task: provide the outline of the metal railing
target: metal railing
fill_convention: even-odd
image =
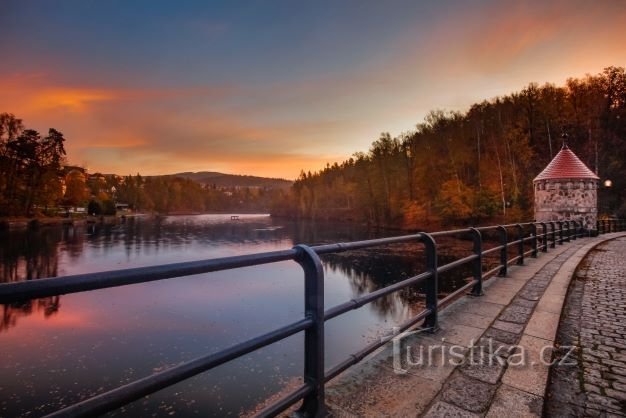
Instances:
[[[76,275],[5,284],[0,284],[0,305],[32,299],[107,288],[291,260],[299,264],[304,271],[304,316],[289,324],[212,354],[196,358],[64,408],[49,415],[56,417],[94,416],[105,413],[300,332],[304,332],[304,383],[259,413],[258,416],[274,416],[302,400],[298,413],[303,416],[315,417],[324,415],[324,387],[326,383],[403,332],[418,325],[432,331],[437,329],[438,311],[457,298],[467,294],[474,296],[482,295],[483,280],[494,275],[506,276],[510,264],[523,265],[525,257],[537,257],[538,253],[576,239],[591,235],[626,230],[624,220],[600,220],[595,231],[585,230],[581,222],[576,221],[527,223],[460,229],[449,231],[416,234],[354,242],[314,246],[298,245],[291,249],[247,255],[87,274]],[[327,309],[324,302],[324,273],[320,255],[406,242],[419,242],[424,246],[425,272]],[[424,284],[425,309],[399,326],[390,334],[372,343],[330,368],[324,366],[324,326],[325,322],[394,292],[418,284]],[[438,266],[436,238],[447,236],[469,236],[473,244],[471,254],[444,265]],[[472,270],[472,280],[439,301],[438,294],[438,275],[469,263]],[[499,254],[499,265],[485,272],[484,257],[490,254]],[[500,244],[488,249],[483,249],[484,234],[496,234]],[[516,255],[510,258],[509,249],[514,249]]]

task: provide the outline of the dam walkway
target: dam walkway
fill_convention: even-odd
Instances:
[[[411,331],[396,337],[361,366],[347,371],[327,387],[327,403],[330,415],[337,417],[373,417],[396,416],[455,417],[626,416],[626,233],[611,233],[597,237],[579,240],[536,258],[526,260],[525,266],[510,267],[508,276],[493,278],[484,283],[484,295],[456,301],[440,314],[439,330],[433,332]]]

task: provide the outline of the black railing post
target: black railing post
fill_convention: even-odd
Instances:
[[[596,230],[599,236],[601,233],[601,226],[600,228],[601,223],[600,220],[597,220],[596,223]]]
[[[585,221],[580,221],[580,229],[578,231],[579,236],[582,238],[586,237],[585,236]]]
[[[552,221],[548,223],[551,225],[551,248],[555,248],[556,246],[556,226],[555,222]]]
[[[518,240],[518,249],[519,257],[517,261],[518,266],[519,265],[523,265],[524,263],[524,230],[522,226],[523,225],[518,224],[514,225],[516,226],[518,232],[517,236]]]
[[[576,240],[577,238],[577,222],[575,221],[570,221],[572,232],[571,231],[571,236],[572,240]]]
[[[294,248],[299,252],[295,259],[304,270],[305,278],[305,315],[314,321],[313,326],[305,330],[304,346],[304,381],[313,387],[313,391],[304,398],[301,406],[298,411],[298,416],[310,418],[326,416],[325,407],[324,385],[325,379],[324,348],[324,272],[319,256],[309,246],[299,245]]]
[[[540,222],[541,227],[542,225],[543,239],[542,252],[548,252],[548,242],[549,238],[547,226],[547,223],[543,222]]]
[[[435,240],[428,233],[421,233],[422,237],[421,242],[425,245],[426,265],[426,270],[432,275],[425,281],[426,304],[426,308],[429,312],[424,321],[423,327],[428,328],[431,332],[435,332],[438,328],[438,284],[437,261],[437,252]]]
[[[583,238],[585,235],[584,222],[582,221],[580,221],[579,230],[579,238]]]
[[[472,236],[473,244],[473,251],[476,256],[477,254],[477,259],[473,261],[472,266],[474,279],[476,282],[472,289],[470,294],[474,296],[480,296],[483,294],[482,289],[482,238],[481,234],[479,230],[475,228],[470,228],[470,232]]]
[[[497,230],[499,231],[500,239],[500,246],[502,247],[500,251],[500,260],[501,268],[499,272],[499,277],[506,277],[508,270],[508,244],[507,231],[504,226],[498,225]]]
[[[532,238],[531,242],[532,246],[532,250],[531,257],[536,258],[538,254],[538,246],[537,227],[535,223],[531,223],[531,228]]]
[[[564,221],[564,223],[567,229],[566,230],[564,234],[564,239],[566,242],[570,242],[571,240],[570,222],[568,221]]]
[[[564,241],[563,240],[563,222],[561,221],[557,221],[557,222],[559,229],[559,235],[558,244],[562,245]]]

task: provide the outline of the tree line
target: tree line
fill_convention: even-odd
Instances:
[[[43,136],[35,130],[25,129],[22,120],[9,113],[0,113],[0,215],[8,215],[21,214],[31,215],[35,206],[46,207],[56,203],[61,196],[61,172],[66,153],[64,146],[65,139],[62,133],[52,128],[48,130],[48,135]]]
[[[351,219],[379,226],[389,225],[419,228],[432,224],[461,224],[476,223],[486,220],[509,221],[532,219],[533,205],[532,180],[562,148],[561,133],[567,133],[569,147],[603,179],[612,179],[612,189],[600,190],[600,209],[606,213],[626,215],[625,187],[626,183],[626,74],[623,67],[608,67],[601,73],[580,78],[569,78],[564,86],[530,84],[519,92],[474,104],[466,112],[431,111],[414,130],[393,138],[389,133],[382,133],[367,152],[358,152],[342,163],[329,164],[319,172],[302,172],[282,204],[273,206],[274,215],[314,219]]]
[[[168,176],[143,177],[139,175],[122,177],[116,175],[88,174],[85,169],[67,165],[64,134],[51,127],[46,136],[25,127],[23,121],[10,113],[0,113],[0,216],[18,216],[57,215],[72,208],[83,207],[91,215],[115,215],[117,203],[124,203],[133,211],[165,214],[172,213],[194,213],[238,211],[245,212],[268,212],[272,202],[280,192],[269,187],[221,187],[199,183],[187,178]]]
[[[217,212],[269,212],[270,206],[278,191],[270,188],[238,187],[217,187],[216,185],[202,184],[188,178],[165,176],[156,176],[144,177],[138,175],[122,177],[108,177],[110,188],[115,187],[115,195],[118,201],[125,202],[135,211],[148,212],[154,212],[164,214],[196,212],[194,213]]]

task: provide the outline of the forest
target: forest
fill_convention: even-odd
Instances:
[[[11,113],[0,113],[0,217],[22,217],[67,215],[70,209],[85,208],[87,213],[93,215],[116,215],[116,204],[123,203],[133,212],[168,214],[182,213],[233,212],[268,212],[272,201],[281,192],[271,187],[244,187],[238,186],[222,187],[215,184],[203,184],[188,178],[173,176],[157,176],[143,177],[139,175],[124,177],[112,174],[88,173],[84,168],[68,165],[65,147],[66,137],[56,129],[50,128],[46,136],[25,127],[23,121]]]
[[[144,177],[138,175],[125,177],[113,176],[105,176],[105,186],[100,190],[115,190],[115,197],[117,201],[127,203],[132,210],[140,212],[150,212],[164,214],[237,212],[250,213],[267,213],[273,200],[279,192],[271,188],[245,187],[219,187],[214,184],[203,184],[187,178],[167,176],[156,176]],[[108,197],[100,195],[100,201]]]
[[[601,184],[607,179],[612,180],[612,187],[601,189],[599,195],[600,214],[626,216],[626,154],[626,73],[623,67],[608,67],[600,74],[568,79],[564,86],[531,83],[520,91],[474,104],[465,112],[434,110],[412,131],[393,137],[388,133],[382,133],[367,152],[358,152],[342,163],[329,164],[318,172],[302,172],[290,191],[272,210],[272,215],[313,219],[340,219],[365,222],[371,225],[411,228],[451,224],[465,225],[486,222],[532,220],[533,196],[532,180],[551,160],[562,147],[562,135],[566,133],[568,146],[601,178]]]

